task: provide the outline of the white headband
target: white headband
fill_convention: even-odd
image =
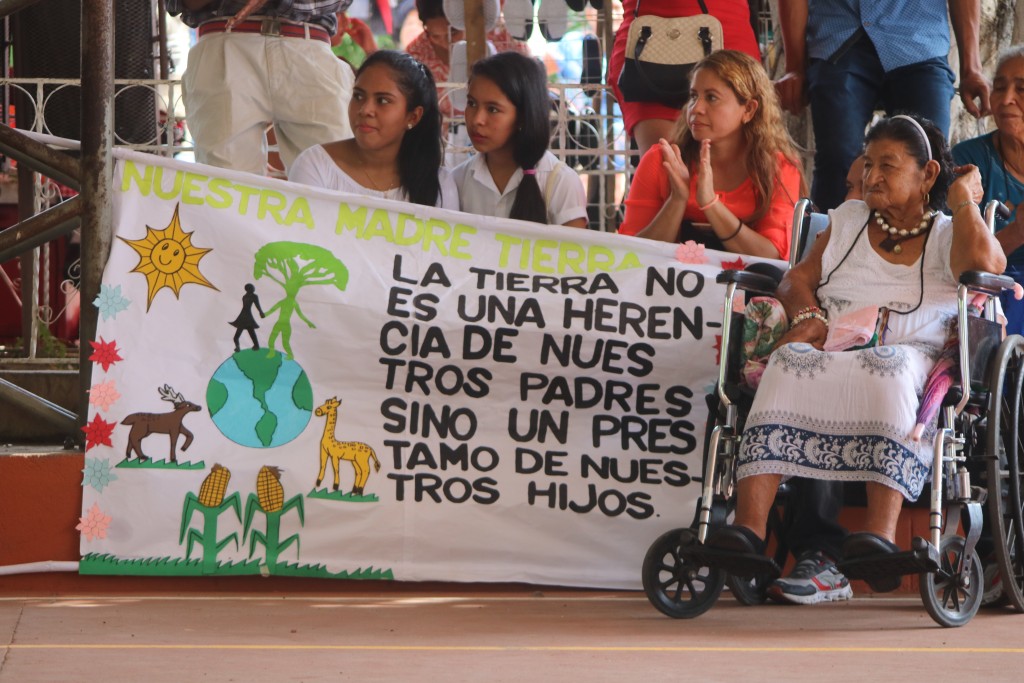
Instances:
[[[933,158],[930,142],[924,129],[918,121],[909,116],[900,114],[902,115],[897,115],[890,117],[893,119],[902,119],[910,122],[920,133],[924,141],[928,156],[929,161]]]

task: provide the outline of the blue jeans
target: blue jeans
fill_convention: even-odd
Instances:
[[[865,35],[842,54],[829,60],[812,59],[806,71],[816,149],[811,198],[822,212],[838,206],[846,196],[845,176],[852,162],[862,152],[865,129],[876,109],[884,109],[888,114],[915,113],[933,121],[947,137],[950,123],[950,103],[954,94],[954,76],[945,58],[935,58],[896,69],[886,73],[869,38]]]

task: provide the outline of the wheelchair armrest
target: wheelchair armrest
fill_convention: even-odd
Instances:
[[[981,271],[964,271],[960,277],[960,283],[972,290],[980,291],[992,295],[996,295],[1003,291],[1013,289],[1015,282],[1012,277],[1001,275],[997,275]]]
[[[736,270],[727,270],[718,274],[715,281],[720,284],[735,283],[739,289],[765,296],[772,296],[778,286],[779,281],[768,275],[748,271]]]

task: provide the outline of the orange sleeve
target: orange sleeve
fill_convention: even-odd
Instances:
[[[642,157],[631,182],[628,195],[625,201],[625,212],[624,219],[618,230],[618,234],[634,235],[650,224],[661,209],[670,194],[668,176],[662,164],[662,158],[659,146],[654,145]]]
[[[795,165],[780,155],[780,168],[774,192],[770,202],[767,214],[752,226],[758,233],[771,241],[778,251],[781,259],[787,259],[789,255],[794,207],[800,196],[800,171]]]

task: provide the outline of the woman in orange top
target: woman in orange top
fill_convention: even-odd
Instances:
[[[672,143],[663,139],[644,155],[634,176],[626,204],[625,219],[618,233],[671,242],[696,241],[714,249],[771,258],[788,259],[791,223],[795,202],[806,190],[795,149],[781,118],[781,110],[771,82],[760,63],[740,51],[725,50],[714,52],[695,66],[691,78],[690,101],[676,126]]]

